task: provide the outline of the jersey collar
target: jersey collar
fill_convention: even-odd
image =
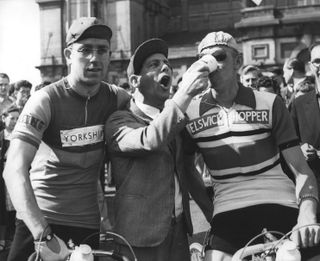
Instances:
[[[237,95],[234,102],[237,104],[244,105],[250,107],[254,109],[256,108],[256,102],[254,93],[252,89],[250,88],[245,87],[240,83],[238,83],[239,87]],[[209,89],[201,98],[199,110],[199,115],[202,115],[209,110],[214,107],[219,105],[215,98],[212,95],[211,91]]]

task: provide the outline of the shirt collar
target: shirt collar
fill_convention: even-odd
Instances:
[[[141,111],[152,119],[154,119],[160,114],[160,110],[159,109],[149,105],[145,104],[142,103],[136,100],[135,101],[135,102],[137,106]]]
[[[252,108],[256,108],[256,102],[253,90],[251,88],[245,87],[240,83],[238,83],[239,87],[238,92],[235,98],[234,102],[237,104],[244,105]],[[200,116],[212,108],[216,106],[219,106],[217,101],[216,100],[212,95],[211,89],[210,89],[201,97],[199,112]]]

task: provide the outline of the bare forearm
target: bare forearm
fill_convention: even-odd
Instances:
[[[313,172],[309,167],[303,156],[301,149],[298,147],[293,147],[282,152],[288,164],[295,175],[296,179],[296,192],[297,200],[300,206],[300,215],[304,213],[311,218],[315,218],[316,213],[316,209],[318,197],[318,189],[316,179]]]
[[[31,232],[34,238],[38,238],[48,225],[36,202],[34,193],[29,176],[29,167],[37,149],[29,145],[15,140],[11,142],[7,160],[3,175],[10,195],[18,217],[23,220]]]
[[[47,223],[44,218],[36,202],[32,187],[29,180],[21,179],[22,178],[17,178],[12,175],[11,179],[6,179],[6,183],[8,188],[9,193],[10,193],[13,204],[17,212],[17,216],[22,219],[30,230],[34,238],[39,238],[41,234],[47,226]]]

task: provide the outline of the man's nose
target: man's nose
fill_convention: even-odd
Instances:
[[[172,69],[171,68],[168,64],[164,63],[163,64],[161,70],[163,72],[168,72]]]
[[[95,60],[100,56],[97,49],[93,49],[90,54],[90,60]]]

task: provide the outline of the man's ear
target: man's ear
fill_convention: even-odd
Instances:
[[[243,55],[240,53],[236,55],[235,60],[235,68],[237,72],[241,67],[243,63]]]
[[[64,55],[66,59],[68,65],[71,64],[71,56],[72,52],[70,48],[65,48],[64,51]]]
[[[129,84],[135,89],[137,89],[139,87],[140,83],[141,76],[133,74],[131,76],[130,74],[129,80]]]

